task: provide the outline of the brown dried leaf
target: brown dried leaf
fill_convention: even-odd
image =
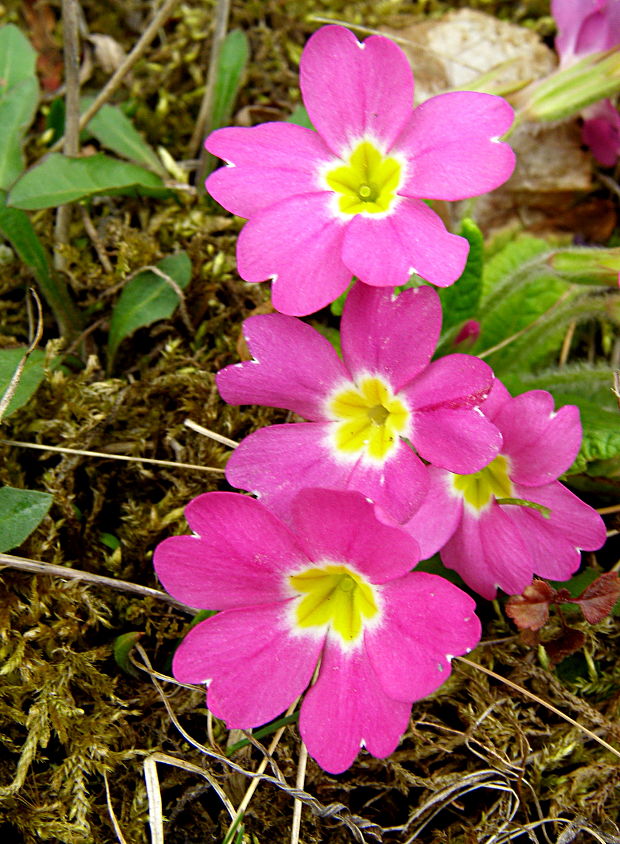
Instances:
[[[549,617],[549,606],[554,600],[556,592],[549,584],[542,580],[534,579],[532,583],[523,591],[522,595],[511,596],[505,606],[506,613],[515,623],[519,629],[538,630],[543,627]]]
[[[617,571],[604,573],[597,578],[576,598],[572,599],[571,603],[577,603],[580,607],[586,620],[591,624],[599,623],[604,618],[610,614],[615,604],[620,598],[620,580]]]
[[[581,649],[585,640],[585,634],[581,631],[574,628],[566,627],[559,637],[544,644],[545,649],[551,662],[556,665],[565,658],[575,652]]]

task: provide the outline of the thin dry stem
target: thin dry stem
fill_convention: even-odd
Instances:
[[[4,439],[0,443],[0,444],[66,454],[117,460],[131,462],[147,463],[152,465],[167,466],[177,468],[184,468],[220,474],[224,474],[226,470],[216,467],[208,467],[177,461],[172,461],[102,452],[76,449]]]
[[[296,780],[296,788],[300,790],[304,790],[308,753],[305,744],[302,740],[300,746],[298,765]],[[299,844],[299,840],[301,819],[303,804],[300,800],[295,800],[294,804],[291,834],[291,844]]]
[[[130,582],[62,566],[55,565],[16,556],[0,553],[0,566],[6,566],[35,574],[58,577],[68,580],[76,580],[86,582],[94,585],[110,587],[117,590],[134,593],[143,597],[154,598],[172,605],[186,613],[193,615],[197,611],[177,601],[165,592]]]
[[[1,421],[16,391],[20,381],[28,359],[38,344],[41,338],[43,330],[43,319],[41,302],[35,290],[31,287],[29,291],[35,302],[37,311],[37,315],[33,338],[28,348],[19,362],[17,367],[4,393],[0,398],[0,421]]]
[[[469,665],[501,682],[551,711],[567,722],[576,727],[589,737],[616,756],[620,759],[620,751],[598,736],[593,732],[548,702],[523,687],[485,667],[469,659],[457,656],[453,657],[453,659],[465,664]]]
[[[239,443],[225,436],[206,428],[190,419],[184,420],[184,425],[192,430],[205,436],[219,443],[234,449],[238,447]]]
[[[163,4],[132,50],[111,77],[108,82],[81,117],[79,121],[79,127],[80,131],[85,128],[88,123],[103,105],[107,103],[120,86],[128,73],[142,56],[156,35],[158,31],[172,11],[178,0],[166,0]],[[50,152],[58,151],[64,145],[64,137],[59,140],[51,147]]]
[[[77,0],[62,0],[62,9],[64,44],[65,89],[65,134],[62,140],[62,147],[65,155],[75,157],[79,154],[80,66],[79,25],[79,9]],[[55,227],[54,252],[54,266],[59,271],[67,271],[67,261],[62,249],[69,243],[69,230],[71,218],[71,205],[63,205],[58,208]]]
[[[230,0],[217,0],[216,13],[206,86],[194,131],[189,146],[189,158],[196,158],[200,149],[202,140],[212,128],[212,117],[221,48],[227,33],[230,5]],[[206,173],[206,166],[209,154],[203,147],[201,151],[196,184],[202,184]]]

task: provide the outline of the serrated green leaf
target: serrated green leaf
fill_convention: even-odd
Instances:
[[[588,464],[598,461],[607,461],[620,457],[620,413],[614,396],[610,395],[607,403],[603,404],[591,400],[574,393],[558,393],[554,395],[557,405],[572,404],[579,406],[583,432],[583,436],[580,450],[574,463],[569,469],[567,474],[576,474],[588,471]]]
[[[35,349],[28,357],[15,392],[2,418],[5,419],[21,407],[26,404],[39,387],[44,377],[44,371],[45,355],[41,350]],[[0,350],[0,399],[4,396],[19,365],[27,350],[25,347]]]
[[[174,289],[161,278],[150,270],[145,270],[128,282],[114,308],[110,326],[108,345],[108,359],[111,366],[121,341],[140,328],[145,327],[158,320],[169,318],[179,304],[179,298]],[[156,264],[157,268],[172,278],[181,289],[187,286],[191,277],[191,261],[185,252],[180,252],[162,260]]]
[[[583,399],[597,400],[604,404],[608,403],[614,374],[609,366],[590,365],[582,362],[565,364],[562,368],[554,367],[548,368],[536,373],[507,372],[503,374],[502,380],[513,396],[529,390],[543,389],[558,395],[565,394],[569,392],[580,395]]]
[[[223,42],[218,63],[218,70],[216,80],[211,124],[213,129],[219,128],[229,122],[233,107],[249,55],[249,47],[247,37],[241,29],[234,29],[229,32]]]
[[[35,68],[37,55],[35,50],[19,28],[12,24],[8,24],[0,28],[0,96],[7,90],[26,79],[35,77]]]
[[[513,288],[520,278],[527,277],[532,264],[540,263],[540,256],[550,250],[549,244],[544,240],[526,235],[519,235],[492,254],[486,258],[483,275],[483,287],[481,309],[493,307],[495,298],[502,298],[506,292]]]
[[[467,262],[462,275],[454,284],[439,291],[443,312],[442,334],[476,316],[482,292],[482,280],[484,261],[484,242],[482,233],[473,220],[464,218],[459,233],[468,240],[470,247]]]
[[[24,169],[25,164],[22,150],[24,134],[32,122],[37,108],[39,97],[39,87],[35,77],[22,80],[7,90],[5,94],[0,97],[0,125],[2,133],[2,142],[0,146],[0,189],[8,189],[20,175]]]
[[[47,513],[51,505],[53,498],[50,494],[31,490],[16,489],[8,486],[0,488],[0,552],[6,552],[18,546],[35,530]]]
[[[14,185],[7,198],[7,204],[12,207],[28,210],[55,207],[95,195],[141,188],[163,190],[163,183],[161,178],[139,166],[114,159],[102,154],[81,158],[70,158],[58,153],[52,153],[39,164],[26,172]]]
[[[90,121],[86,128],[101,144],[117,154],[151,170],[162,178],[166,178],[166,172],[154,150],[145,141],[129,119],[119,108],[109,105],[104,105]],[[89,107],[94,98],[86,97],[81,99],[81,107],[82,113]]]
[[[496,346],[519,332],[524,332],[521,336],[507,346],[486,358],[492,366],[503,373],[515,372],[513,364],[518,344],[523,359],[520,363],[520,369],[526,370],[533,361],[544,361],[545,356],[561,342],[562,327],[559,323],[551,329],[551,311],[570,286],[556,277],[546,265],[545,258],[549,251],[549,244],[544,240],[527,236],[521,236],[510,242],[485,263],[483,275],[483,292],[479,308],[480,336],[473,351],[477,354]],[[549,328],[545,327],[538,331],[538,321],[545,324],[544,314],[549,314]],[[529,334],[529,328],[538,335],[534,344],[534,333]]]

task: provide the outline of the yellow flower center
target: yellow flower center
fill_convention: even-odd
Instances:
[[[377,214],[389,211],[395,201],[398,189],[401,183],[402,165],[396,158],[382,154],[370,141],[362,141],[354,149],[347,160],[326,172],[325,178],[329,188],[335,192],[338,198],[338,208],[340,212],[352,215],[360,213]]]
[[[290,576],[289,581],[292,588],[302,596],[295,609],[295,620],[298,626],[302,628],[329,626],[347,644],[353,643],[360,637],[365,620],[370,620],[378,614],[379,610],[373,587],[360,575],[344,565],[328,564],[321,567],[310,568],[298,574]]]
[[[359,384],[339,390],[329,399],[328,412],[336,421],[332,434],[334,444],[338,450],[353,455],[364,451],[368,457],[378,460],[384,460],[397,447],[399,436],[406,433],[409,421],[410,414],[403,402],[394,395],[389,387],[377,377],[368,376],[360,380]]]
[[[476,473],[464,475],[453,475],[452,481],[455,490],[461,493],[466,502],[474,508],[479,511],[487,507],[492,498],[504,499],[513,497],[513,487],[508,475],[508,462],[504,456],[498,455],[489,465]]]

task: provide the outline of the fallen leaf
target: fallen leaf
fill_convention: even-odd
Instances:
[[[505,606],[506,613],[515,623],[520,630],[528,629],[534,631],[543,627],[549,616],[549,606],[554,600],[556,592],[547,582],[535,578],[532,583],[526,587],[522,594],[510,597]]]

